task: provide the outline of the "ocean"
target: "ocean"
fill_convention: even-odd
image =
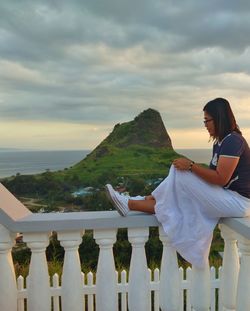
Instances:
[[[78,162],[84,158],[91,150],[58,150],[54,151],[50,150],[46,151],[32,150],[33,151],[28,150],[12,149],[0,149],[0,178],[12,176],[18,173],[22,174],[33,174],[45,172],[46,170],[55,171],[70,167]],[[211,156],[211,150],[205,149],[176,149],[177,152],[191,159],[196,162],[203,163],[209,163]]]
[[[70,167],[78,162],[84,158],[90,151],[88,150],[58,150],[38,151],[40,150],[33,151],[23,150],[15,149],[17,150],[0,149],[0,178],[12,176],[18,173],[23,174],[33,174],[45,172],[46,170],[55,171]]]

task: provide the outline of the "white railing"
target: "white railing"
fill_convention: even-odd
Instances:
[[[94,310],[95,305],[94,301],[96,293],[96,285],[94,281],[95,277],[93,273],[90,272],[86,274],[82,273],[82,284],[83,304],[86,310]],[[180,310],[191,311],[190,293],[192,276],[192,270],[189,266],[185,272],[185,279],[184,276],[184,270],[180,266],[179,271],[179,276],[181,283]],[[117,280],[116,282],[117,286],[117,298],[119,302],[119,310],[123,311],[127,311],[127,296],[129,284],[128,281],[128,272],[123,269],[120,273],[116,272]],[[159,295],[160,287],[160,272],[157,267],[154,271],[148,270],[150,283],[149,284],[151,295],[151,310],[160,311],[160,305]],[[222,310],[220,302],[218,301],[219,293],[221,269],[217,272],[213,266],[210,270],[211,306],[211,311]],[[54,274],[51,280],[50,295],[52,298],[53,311],[60,311],[60,298],[62,294],[61,290],[59,274]],[[18,306],[17,311],[21,311],[25,310],[25,300],[27,300],[28,295],[27,290],[24,286],[25,281],[23,277],[19,276],[17,280],[18,288]],[[219,277],[215,277],[217,273]]]
[[[223,220],[220,226],[225,243],[223,266],[220,280],[211,281],[211,274],[209,266],[201,270],[193,268],[190,279],[182,281],[175,251],[169,244],[168,239],[160,226],[159,237],[163,245],[163,253],[159,280],[150,280],[144,247],[149,235],[149,227],[155,227],[160,225],[154,216],[140,213],[132,213],[127,217],[120,217],[116,211],[104,212],[32,214],[1,185],[0,188],[0,311],[7,311],[24,310],[22,299],[27,299],[27,311],[51,311],[51,297],[53,296],[54,311],[76,311],[91,310],[91,302],[86,310],[84,298],[91,289],[90,296],[86,297],[90,302],[95,294],[95,311],[109,311],[126,310],[126,304],[125,296],[128,296],[128,310],[133,311],[151,311],[151,290],[155,293],[154,301],[156,310],[169,311],[184,311],[183,298],[183,285],[187,286],[187,305],[194,311],[204,311],[213,310],[214,292],[211,288],[219,287],[221,310],[226,311],[232,310],[243,311],[250,310],[250,219],[229,219]],[[95,284],[84,285],[78,251],[85,230],[93,230],[94,238],[100,249]],[[117,275],[114,262],[113,249],[118,228],[127,228],[129,241],[132,246],[132,252],[128,283],[123,284],[117,283]],[[23,288],[19,278],[17,287],[11,254],[15,236],[17,232],[22,232],[24,240],[32,252],[27,285],[27,289]],[[51,288],[45,252],[52,231],[56,231],[60,242],[65,251],[62,279],[60,286],[55,276],[56,285]],[[121,301],[124,309],[120,309],[119,294],[123,297]],[[241,254],[241,264],[239,264],[238,246]],[[59,305],[59,295],[61,301]]]

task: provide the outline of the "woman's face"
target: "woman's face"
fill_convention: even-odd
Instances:
[[[205,110],[204,112],[204,123],[206,128],[210,135],[211,136],[213,137],[215,134],[215,128],[213,119]]]

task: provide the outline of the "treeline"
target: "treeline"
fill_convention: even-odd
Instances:
[[[2,182],[5,186],[7,188],[13,193],[19,196],[25,195],[29,195],[34,197],[41,196],[45,197],[50,195],[51,193],[58,194],[71,191],[74,186],[72,182],[66,181],[62,179],[57,179],[53,173],[48,171],[44,173],[39,175],[24,175],[18,174],[13,177],[4,179]]]
[[[146,195],[150,193],[156,185],[148,185],[147,179],[137,176],[125,177],[117,177],[117,175],[112,172],[108,174],[103,174],[96,180],[94,184],[84,184],[77,174],[72,174],[58,177],[58,175],[49,171],[46,172],[38,175],[24,175],[18,174],[10,178],[7,178],[1,181],[7,189],[17,197],[29,197],[37,200],[42,204],[48,207],[43,211],[48,212],[57,211],[59,207],[65,206],[65,212],[68,209],[88,211],[105,210],[110,210],[112,207],[107,198],[104,191],[104,184],[109,183],[123,187],[132,195]],[[74,191],[87,186],[93,186],[93,192],[87,195],[77,196],[72,195]],[[40,209],[32,208],[32,212],[36,212]]]

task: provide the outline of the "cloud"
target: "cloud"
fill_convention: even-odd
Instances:
[[[212,98],[223,96],[230,100],[241,125],[247,128],[250,112],[248,106],[249,99],[250,47],[248,36],[250,25],[250,4],[242,0],[236,2],[231,0],[199,2],[193,0],[183,1],[144,0],[68,1],[64,0],[24,1],[13,0],[0,2],[0,117],[2,121],[52,122],[72,125],[83,124],[91,124],[95,127],[102,123],[106,133],[117,123],[127,121],[146,108],[151,107],[160,111],[167,128],[178,131],[200,128],[203,105]]]

